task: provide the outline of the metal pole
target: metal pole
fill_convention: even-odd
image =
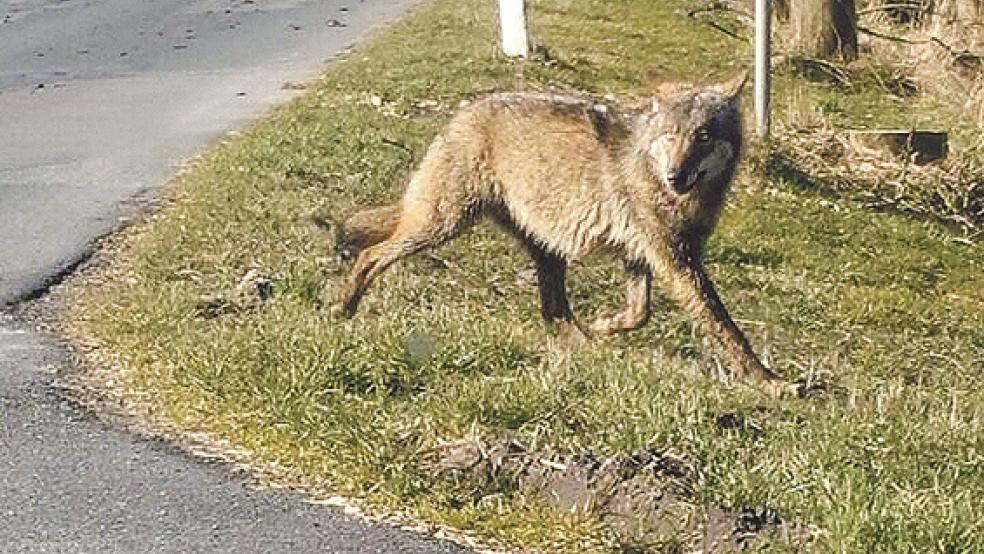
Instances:
[[[756,124],[757,135],[764,138],[769,137],[770,127],[769,103],[770,99],[770,53],[771,19],[770,0],[755,0],[755,48],[754,97]]]
[[[502,46],[504,54],[511,57],[527,57],[529,53],[529,44],[527,32],[527,26],[525,4],[525,0],[499,0],[499,9],[502,39]]]

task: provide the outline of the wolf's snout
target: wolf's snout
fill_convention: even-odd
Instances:
[[[686,194],[692,188],[693,180],[689,178],[687,173],[679,169],[666,172],[665,177],[666,184],[675,192],[678,194]]]

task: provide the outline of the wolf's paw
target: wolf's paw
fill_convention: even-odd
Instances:
[[[797,398],[802,397],[801,389],[801,385],[797,383],[788,381],[778,377],[774,377],[758,382],[755,386],[771,397],[777,399]]]
[[[332,318],[338,319],[345,318],[349,318],[344,308],[341,304],[335,303],[330,306],[329,313]]]
[[[573,349],[582,346],[590,341],[590,335],[581,328],[576,322],[570,321],[562,321],[557,323],[557,338],[559,343],[566,348]]]
[[[606,313],[599,316],[593,321],[590,324],[588,328],[592,334],[602,336],[614,334],[619,331],[619,328],[616,321],[616,313]]]
[[[588,327],[591,334],[595,336],[605,336],[634,330],[644,325],[647,320],[647,316],[646,311],[630,308],[620,310],[607,312],[600,314]]]
[[[330,315],[335,318],[352,319],[356,313],[358,304],[357,302],[347,298],[339,297],[330,309]]]

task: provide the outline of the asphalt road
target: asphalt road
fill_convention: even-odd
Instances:
[[[0,283],[0,306],[31,295],[39,285],[83,258],[92,239],[113,229],[130,201],[159,187],[183,160],[199,151],[203,145],[292,94],[283,85],[311,78],[329,57],[345,48],[369,28],[400,13],[415,0],[0,0]]]
[[[34,297],[91,253],[93,240],[109,232],[164,184],[183,160],[229,130],[289,97],[292,84],[312,77],[327,60],[374,26],[398,15],[416,0],[0,0],[0,307]],[[458,547],[419,535],[359,521],[286,492],[263,489],[227,465],[193,459],[167,443],[138,438],[72,406],[59,395],[53,381],[57,372],[71,371],[71,358],[56,340],[0,314],[0,552],[339,552],[462,552]]]

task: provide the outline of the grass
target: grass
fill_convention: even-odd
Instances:
[[[360,497],[376,509],[408,511],[423,521],[447,525],[497,544],[540,550],[615,552],[688,546],[688,537],[659,537],[647,547],[620,537],[588,515],[559,513],[504,482],[446,479],[433,471],[436,446],[462,437],[513,438],[535,451],[550,449],[611,455],[651,448],[679,452],[696,467],[693,503],[698,506],[770,506],[784,518],[821,528],[810,549],[819,552],[984,552],[984,393],[978,383],[984,367],[984,259],[978,246],[938,223],[899,213],[876,213],[851,198],[745,172],[706,256],[723,296],[757,348],[787,377],[821,379],[838,391],[798,400],[769,401],[754,391],[722,384],[701,371],[715,362],[714,352],[670,303],[657,294],[655,318],[645,329],[566,353],[555,347],[539,318],[535,289],[516,276],[529,263],[511,238],[487,224],[428,256],[417,256],[395,267],[370,290],[354,322],[330,318],[327,307],[344,268],[332,253],[332,238],[312,224],[312,215],[342,216],[362,206],[392,201],[427,144],[460,101],[493,89],[544,88],[628,97],[645,94],[639,77],[654,64],[664,73],[720,78],[749,63],[745,45],[683,15],[692,2],[565,0],[534,3],[535,31],[550,60],[511,63],[494,56],[494,3],[483,0],[434,0],[331,66],[300,98],[204,153],[171,187],[168,205],[149,222],[131,231],[106,283],[87,289],[68,312],[75,333],[120,363],[123,394],[181,428],[206,433],[248,449],[258,463],[277,462],[295,481]],[[616,263],[600,258],[575,267],[569,284],[577,312],[585,315],[619,302],[623,274]],[[248,309],[211,317],[201,312],[200,297],[231,290],[250,268],[273,279],[273,297]],[[809,95],[851,107],[854,94],[808,84]],[[715,421],[723,413],[740,414],[743,426],[723,430]],[[772,552],[795,549],[779,536],[767,546]]]

